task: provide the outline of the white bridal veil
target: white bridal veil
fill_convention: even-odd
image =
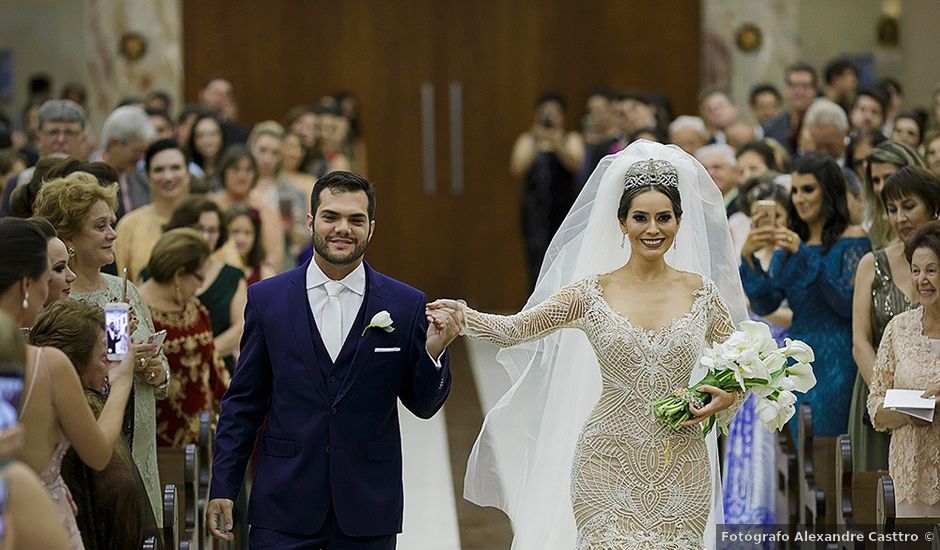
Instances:
[[[513,550],[570,550],[575,547],[576,531],[570,494],[572,462],[578,436],[600,394],[600,372],[595,354],[583,332],[562,329],[540,340],[500,351],[498,359],[510,376],[512,386],[488,413],[469,460],[464,493],[465,498],[481,506],[499,507],[511,518],[514,532]],[[736,323],[747,318],[745,301],[721,193],[702,165],[678,147],[641,140],[600,162],[553,239],[544,260],[536,287],[524,309],[537,305],[566,284],[621,267],[630,257],[630,245],[622,249],[617,213],[627,167],[640,160],[659,159],[668,161],[677,169],[683,214],[675,245],[666,255],[667,264],[681,270],[703,274],[715,282]],[[707,439],[712,477],[712,507],[706,541],[714,546],[714,524],[722,522],[721,495],[715,429]],[[691,382],[697,382],[706,372],[700,367],[693,371]]]

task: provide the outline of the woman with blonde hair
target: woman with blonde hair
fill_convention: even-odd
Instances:
[[[77,375],[67,356],[55,348],[29,346],[26,351],[24,385],[24,394],[21,399],[20,420],[30,437],[26,445],[17,453],[17,457],[37,472],[59,511],[73,549],[84,548],[75,520],[75,510],[69,491],[60,474],[61,462],[70,445],[88,465],[96,469],[103,469],[110,459],[115,442],[120,437],[123,413],[131,390],[134,355],[130,354],[116,367],[110,370],[111,397],[97,421],[85,401]],[[45,237],[32,223],[21,219],[7,218],[0,220],[0,267],[0,310],[13,318],[23,327],[32,327],[45,302],[50,271]],[[139,346],[134,352],[152,351],[152,347]]]
[[[258,180],[251,193],[253,197],[278,210],[285,239],[285,247],[289,252],[285,257],[286,262],[284,268],[294,267],[292,260],[309,238],[309,232],[306,227],[306,216],[307,210],[305,196],[283,177],[284,153],[284,128],[276,122],[269,120],[256,125],[249,136],[248,144],[258,168]]]
[[[116,186],[104,187],[90,174],[78,172],[45,184],[37,197],[35,213],[53,223],[62,241],[66,244],[76,278],[72,285],[71,298],[104,307],[107,303],[120,302],[129,303],[132,329],[131,338],[133,342],[147,342],[154,330],[149,310],[142,300],[135,285],[129,282],[125,285],[121,278],[100,272],[101,268],[115,261],[113,246],[116,236],[113,226],[115,222]],[[156,457],[155,399],[164,397],[169,383],[169,368],[161,352],[153,346],[138,347],[134,358],[133,397],[134,408],[125,412],[124,436],[131,447],[134,459],[144,481],[153,511],[159,525],[162,521],[161,492]]]
[[[148,267],[151,278],[140,287],[141,295],[151,309],[156,329],[167,331],[164,348],[175,381],[166,399],[160,402],[157,407],[158,445],[180,448],[199,441],[199,413],[205,411],[218,412],[220,402],[229,382],[228,374],[215,349],[209,313],[195,295],[206,279],[207,265],[211,252],[208,244],[201,234],[189,227],[166,231],[153,248]]]

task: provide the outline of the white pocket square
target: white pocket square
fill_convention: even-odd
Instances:
[[[375,354],[376,353],[389,353],[402,351],[400,347],[390,347],[382,348],[378,347],[374,349]]]

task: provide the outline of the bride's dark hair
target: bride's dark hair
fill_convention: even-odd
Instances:
[[[618,211],[618,219],[622,221],[626,219],[633,201],[638,196],[644,193],[654,191],[660,192],[669,198],[675,215],[677,219],[681,219],[682,213],[681,198],[678,188],[671,186],[654,184],[654,185],[631,187],[625,189],[620,199]]]

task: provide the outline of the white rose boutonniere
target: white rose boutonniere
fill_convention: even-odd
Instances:
[[[394,331],[393,322],[392,318],[389,312],[384,310],[377,313],[363,330],[361,336],[364,336],[367,330],[371,328],[378,328],[390,333]]]

